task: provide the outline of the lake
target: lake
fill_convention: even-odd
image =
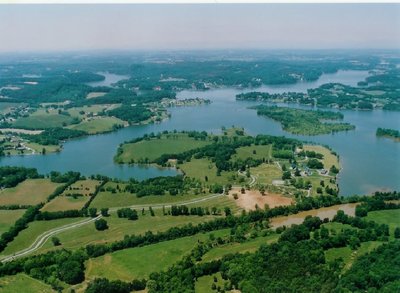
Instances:
[[[101,81],[97,81],[85,83],[86,84],[93,87],[100,86],[107,86],[112,87],[112,84],[124,79],[128,79],[130,78],[129,76],[114,74],[107,72],[96,72],[97,74],[102,75],[106,78],[105,79]]]
[[[57,154],[5,157],[1,159],[0,165],[17,165],[36,168],[42,173],[47,173],[53,170],[65,172],[70,170],[79,171],[84,175],[101,174],[116,178],[127,179],[133,177],[139,179],[177,174],[174,169],[161,169],[154,167],[130,166],[114,164],[113,158],[120,143],[151,132],[157,132],[165,130],[204,130],[215,133],[219,133],[222,126],[229,127],[233,125],[244,127],[249,134],[260,134],[283,135],[317,143],[328,145],[339,154],[342,168],[339,179],[340,195],[346,195],[371,193],[376,190],[389,189],[400,190],[400,144],[384,138],[376,138],[375,133],[377,127],[391,128],[398,129],[400,120],[400,113],[379,110],[371,111],[341,111],[344,115],[344,121],[356,125],[356,130],[327,135],[311,136],[302,136],[292,135],[282,130],[280,124],[268,118],[257,116],[256,111],[246,108],[252,105],[260,104],[255,102],[235,101],[235,95],[244,91],[230,88],[225,88],[201,92],[191,91],[182,91],[176,97],[180,99],[197,97],[212,99],[212,104],[196,107],[181,107],[168,109],[172,115],[170,119],[158,124],[133,126],[110,133],[82,138],[65,143],[62,152]],[[303,91],[327,82],[339,82],[350,85],[356,85],[358,81],[364,80],[368,73],[364,71],[340,71],[334,74],[324,74],[318,81],[282,86],[266,86],[256,89],[270,92]],[[291,107],[308,108],[297,105],[284,105]]]

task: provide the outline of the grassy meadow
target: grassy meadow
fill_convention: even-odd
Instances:
[[[51,286],[44,283],[25,274],[21,273],[19,274],[10,276],[2,277],[0,279],[0,292],[5,293],[22,293],[26,292],[33,293],[44,293],[57,292],[51,288]]]
[[[0,205],[10,205],[14,204],[25,205],[34,205],[46,201],[47,197],[61,184],[52,182],[48,179],[28,179],[18,184],[16,187],[4,189],[0,191]]]
[[[86,264],[86,276],[89,280],[98,277],[103,277],[114,280],[118,279],[126,281],[129,281],[135,278],[144,278],[148,277],[150,273],[165,270],[173,264],[180,260],[184,255],[189,253],[196,245],[200,241],[204,241],[208,239],[210,234],[214,234],[218,238],[229,234],[229,230],[220,230],[212,233],[199,234],[189,237],[185,237],[174,240],[163,242],[142,247],[132,248],[119,251],[89,260]]]
[[[145,140],[135,143],[127,143],[122,146],[122,153],[116,156],[116,161],[120,163],[126,163],[137,162],[146,158],[150,161],[152,161],[164,154],[176,154],[200,147],[201,147],[211,143],[207,140],[203,141],[188,137],[188,135],[183,133],[170,133],[172,134],[162,135],[160,139],[154,138],[156,139]]]
[[[15,221],[17,220],[24,214],[25,210],[23,209],[20,209],[16,210],[0,210],[0,235],[5,232],[8,231],[9,228],[14,225]]]

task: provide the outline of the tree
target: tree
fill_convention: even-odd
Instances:
[[[95,217],[97,216],[97,209],[95,208],[89,208],[89,211],[88,209],[90,217],[94,218]]]
[[[51,238],[51,240],[54,246],[58,246],[61,245],[60,239],[59,238],[54,236],[54,237]]]
[[[107,208],[101,208],[101,215],[105,217],[108,217],[109,215],[108,211],[110,210]]]
[[[60,278],[60,279],[68,284],[76,284],[81,283],[84,279],[84,270],[82,264],[77,261],[71,260],[70,261],[66,261],[61,263],[59,272]]]
[[[400,238],[400,228],[398,227],[396,227],[394,231],[394,236],[397,240],[398,239]]]
[[[95,221],[95,226],[96,230],[101,231],[108,229],[108,225],[106,220],[102,219],[99,219]]]
[[[224,209],[225,215],[226,216],[232,215],[231,209],[229,207],[225,207]]]
[[[291,178],[291,174],[290,171],[284,171],[282,176],[282,180],[290,179]]]

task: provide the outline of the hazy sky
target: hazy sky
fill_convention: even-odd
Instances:
[[[227,5],[223,4],[143,5],[0,5],[0,51],[5,52],[19,51],[54,50],[119,49],[121,50],[141,49],[201,49],[240,48],[274,49],[279,48],[297,49],[312,48],[400,48],[400,4],[281,4]]]

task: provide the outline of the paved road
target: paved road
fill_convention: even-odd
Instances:
[[[49,238],[67,230],[73,229],[90,223],[101,218],[103,216],[99,215],[99,216],[74,223],[69,224],[49,230],[39,235],[36,239],[29,247],[15,253],[13,255],[5,256],[0,259],[3,263],[28,255],[41,248],[46,242]],[[174,205],[184,205],[202,202],[206,201],[222,196],[222,194],[212,194],[204,197],[181,202],[160,204],[146,205],[136,205],[128,206],[128,208],[139,209],[152,207],[154,209],[159,209],[163,207],[168,208]],[[112,212],[125,207],[115,207],[108,210]]]

